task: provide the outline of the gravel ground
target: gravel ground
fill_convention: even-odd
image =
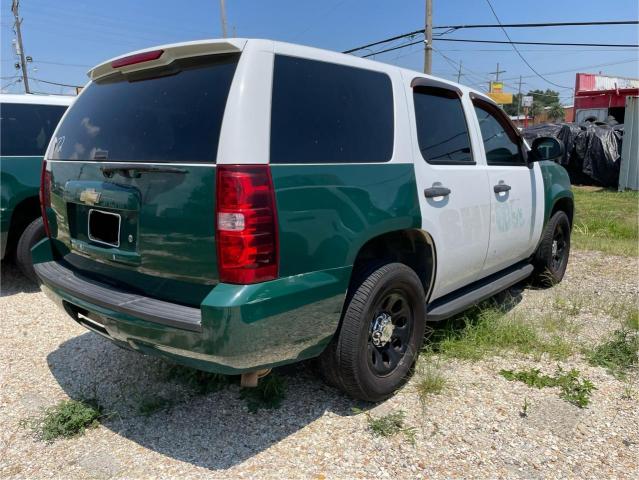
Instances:
[[[69,320],[40,291],[28,286],[12,264],[2,264],[0,366],[0,477],[9,478],[403,478],[636,478],[639,473],[639,416],[636,374],[624,383],[599,368],[589,366],[579,354],[559,363],[563,368],[577,368],[596,385],[589,407],[582,410],[560,399],[555,389],[532,389],[520,382],[509,382],[499,375],[500,369],[539,368],[552,374],[559,362],[513,354],[472,362],[442,360],[440,367],[448,380],[445,390],[422,404],[415,391],[415,379],[389,400],[367,411],[373,417],[400,410],[406,411],[406,425],[415,429],[414,443],[403,434],[387,438],[375,436],[367,429],[367,415],[353,413],[357,403],[322,384],[304,364],[280,370],[288,383],[287,396],[280,409],[250,414],[235,385],[215,393],[196,396],[166,374],[167,364],[120,349]],[[559,297],[579,303],[578,313],[571,316],[570,338],[581,345],[594,344],[619,325],[610,310],[614,298],[638,299],[638,260],[587,252],[574,252],[564,283],[548,291],[523,290],[513,311],[526,315],[555,308]],[[64,399],[97,398],[111,416],[81,437],[46,444],[35,439],[19,422]],[[141,399],[160,397],[174,399],[174,407],[147,416],[137,413]],[[527,417],[519,416],[524,400],[529,404]],[[627,398],[628,384],[634,384],[632,398]]]

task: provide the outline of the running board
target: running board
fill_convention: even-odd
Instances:
[[[527,278],[532,274],[534,267],[529,264],[520,264],[520,265],[482,280],[470,286],[451,293],[427,305],[427,321],[438,321],[447,319],[516,284]]]

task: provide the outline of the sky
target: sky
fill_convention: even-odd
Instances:
[[[25,53],[34,59],[29,66],[32,91],[69,94],[73,89],[42,83],[43,80],[83,86],[87,81],[86,70],[103,61],[139,49],[173,42],[222,37],[219,0],[112,0],[106,1],[52,0],[21,0],[20,7]],[[309,45],[330,50],[341,51],[424,27],[424,0],[327,0],[319,2],[284,0],[226,0],[229,36],[265,38]],[[559,88],[536,76],[507,44],[460,43],[437,40],[433,44],[433,74],[456,81],[460,61],[462,65],[461,83],[485,90],[498,62],[506,91],[516,92],[520,74],[523,78],[522,91],[551,88],[559,91],[562,103],[571,104],[576,71],[632,77],[639,77],[639,48],[562,47],[520,45],[519,50],[533,68],[548,80],[564,88]],[[639,2],[630,0],[490,0],[502,23],[626,20],[638,20]],[[543,41],[639,44],[639,29],[634,26],[569,27],[534,29],[508,29],[513,41]],[[433,26],[496,22],[485,0],[433,0]],[[13,67],[17,59],[12,44],[14,38],[11,0],[0,0],[0,67],[2,91],[21,94],[24,85],[16,80],[19,72]],[[421,71],[423,67],[423,44],[375,55],[375,60]],[[446,38],[507,40],[501,29],[475,29],[448,33]]]

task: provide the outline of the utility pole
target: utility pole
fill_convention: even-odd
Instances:
[[[520,115],[522,99],[521,98],[521,88],[523,83],[522,82],[522,76],[520,75],[518,86],[518,95],[517,112],[517,116],[519,116]]]
[[[457,83],[460,83],[460,81],[462,74],[462,60],[460,60],[459,64],[459,68],[457,76]]]
[[[226,15],[225,0],[220,0],[221,23],[222,27],[222,32],[223,38],[227,38],[227,24]]]
[[[27,66],[22,39],[21,30],[21,25],[22,21],[19,17],[19,0],[12,0],[12,5],[11,9],[14,16],[14,25],[16,33],[17,39],[17,52],[20,57],[20,63],[21,67],[25,93],[30,93],[29,82],[28,84]]]
[[[507,72],[504,70],[500,70],[499,67],[499,63],[497,63],[497,67],[495,72],[490,72],[491,76],[493,73],[496,77],[495,82],[498,82],[500,73],[503,73]],[[490,83],[489,84],[489,91],[493,91],[492,90]]]
[[[425,48],[424,71],[427,75],[432,73],[432,0],[426,0],[425,30]]]

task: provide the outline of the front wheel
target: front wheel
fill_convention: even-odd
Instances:
[[[570,248],[570,237],[571,233],[570,222],[566,213],[562,211],[558,211],[550,219],[544,231],[542,240],[535,255],[534,262],[535,269],[534,282],[544,287],[549,287],[561,282],[564,276],[568,263]]]
[[[353,397],[368,401],[380,401],[390,396],[405,383],[421,347],[425,325],[425,294],[420,280],[412,269],[400,263],[391,263],[377,269],[358,285],[347,305],[340,330],[320,359],[321,373],[329,383],[340,388]]]

